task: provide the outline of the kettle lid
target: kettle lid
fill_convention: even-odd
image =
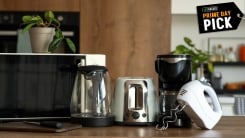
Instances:
[[[108,70],[105,66],[93,65],[90,65],[86,66],[82,66],[78,67],[78,71],[79,71],[84,74],[88,74],[94,72],[103,72],[104,73],[108,71]]]

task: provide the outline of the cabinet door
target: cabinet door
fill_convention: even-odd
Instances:
[[[80,0],[0,0],[0,10],[19,11],[42,11],[46,10],[61,11],[80,11]]]
[[[196,6],[205,5],[221,3],[234,2],[235,2],[235,3],[243,13],[244,10],[245,8],[245,1],[243,0],[215,0],[217,1],[211,0],[205,0],[201,1],[199,0],[171,0],[171,13],[174,14],[196,14]]]
[[[170,0],[82,0],[81,6],[81,19],[82,23],[81,40],[82,43],[81,48],[81,53],[99,53],[106,54],[106,63],[113,81],[120,76],[148,76],[152,77],[157,75],[154,69],[154,62],[156,55],[169,53],[170,49]]]

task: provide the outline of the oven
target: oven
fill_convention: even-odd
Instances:
[[[43,15],[43,11],[0,11],[0,53],[30,53],[31,51],[30,42],[28,33],[23,34],[22,31],[22,27],[24,26],[21,26],[22,20],[22,16],[27,15]],[[55,16],[56,16],[61,23],[61,28],[63,32],[64,36],[69,37],[75,43],[76,49],[76,53],[79,53],[79,43],[80,17],[79,12],[58,12],[54,11]],[[65,53],[71,53],[71,52],[66,46],[65,49]]]

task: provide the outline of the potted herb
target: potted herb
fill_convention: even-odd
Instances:
[[[187,54],[191,55],[192,59],[192,72],[195,73],[197,72],[197,68],[201,65],[205,63],[207,63],[208,67],[208,70],[211,72],[213,72],[213,66],[211,62],[209,62],[209,55],[207,51],[204,51],[195,47],[195,45],[193,44],[191,39],[187,37],[184,37],[184,40],[185,44],[181,44],[177,46],[175,50],[170,53],[175,54]]]
[[[65,42],[65,43],[74,54],[76,52],[76,48],[74,44],[70,38],[65,38],[60,28],[61,24],[55,17],[54,13],[51,11],[46,11],[45,10],[43,18],[39,15],[26,15],[22,17],[22,25],[24,25],[23,32],[24,33],[29,31],[31,41],[32,51],[35,52],[52,52],[56,49],[61,45],[61,43]],[[44,42],[39,42],[37,41],[41,40]],[[37,48],[33,47],[37,45]]]

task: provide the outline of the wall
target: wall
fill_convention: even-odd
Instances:
[[[228,31],[209,33],[200,34],[198,28],[196,6],[214,4],[225,3],[230,2],[234,2],[237,7],[243,12],[245,11],[245,1],[243,0],[219,0],[215,1],[211,0],[199,1],[187,0],[183,1],[175,0],[171,0],[171,12],[172,16],[171,25],[171,50],[172,50],[177,46],[175,45],[182,44],[183,42],[183,37],[186,36],[190,37],[196,45],[197,47],[208,50],[207,38],[220,37],[244,37],[245,39],[245,23],[243,19],[237,29],[237,30],[232,31]],[[227,40],[224,44],[223,45],[227,44]]]
[[[215,37],[244,37],[245,39],[245,22],[243,19],[241,22],[237,30],[209,33],[200,34],[198,29],[197,16],[192,14],[187,14],[189,15],[172,15],[171,34],[171,50],[173,50],[178,44],[182,44],[183,42],[183,37],[186,36],[190,37],[196,45],[197,47],[202,48],[207,50],[208,46],[207,41],[208,38]]]
[[[227,37],[232,38],[228,40],[222,39],[218,42],[223,45],[223,47],[227,46],[231,46],[235,48],[235,49],[240,47],[238,46],[243,43],[245,44],[245,21],[243,19],[241,22],[237,30],[229,31],[218,32],[212,33],[200,34],[198,28],[197,17],[198,16],[189,14],[186,14],[182,15],[172,15],[171,34],[171,50],[175,49],[175,47],[179,44],[183,44],[183,36],[187,36],[191,38],[194,44],[199,48],[206,50],[208,50],[208,38],[219,37]],[[244,74],[244,67],[227,67],[221,66],[223,67],[217,67],[216,66],[215,71],[220,72],[222,72],[223,76],[222,80],[222,84],[223,86],[226,82],[243,81],[245,77],[240,74]],[[241,38],[240,40],[234,38],[238,37]],[[210,47],[214,46],[216,45],[210,45],[212,46]]]

